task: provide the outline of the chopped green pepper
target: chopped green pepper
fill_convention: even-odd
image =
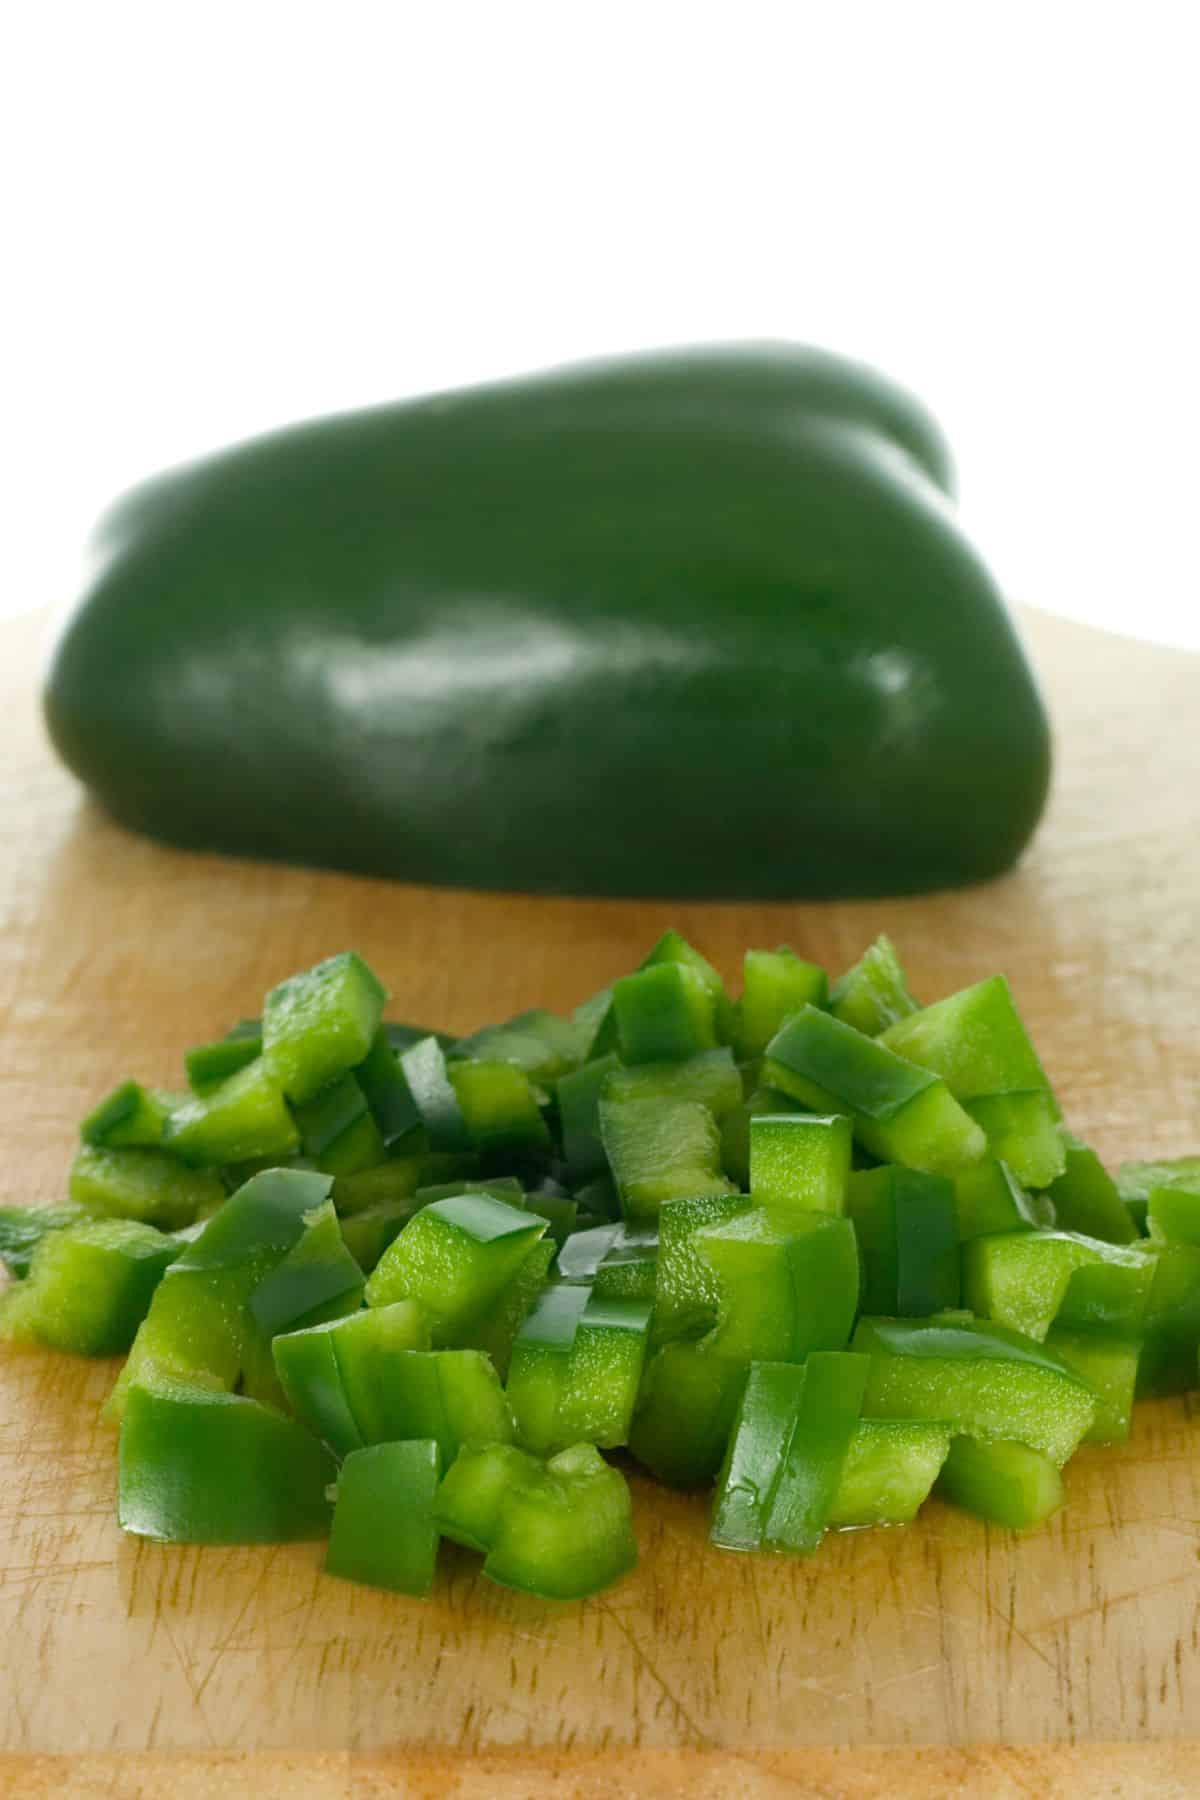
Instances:
[[[679,1198],[725,1193],[730,1185],[720,1170],[720,1137],[710,1109],[696,1101],[600,1100],[600,1132],[627,1219],[652,1219],[665,1202]]]
[[[844,1208],[851,1161],[852,1124],[848,1117],[789,1113],[752,1116],[750,1123],[750,1186],[755,1202],[764,1207],[774,1223],[785,1227],[798,1213],[816,1211],[840,1214]]]
[[[951,1173],[977,1160],[985,1148],[984,1136],[937,1075],[896,1055],[882,1040],[869,1038],[810,1005],[792,1017],[769,1044],[763,1071],[764,1082],[783,1089],[820,1113],[849,1112],[853,1117],[856,1137],[873,1155],[934,1173]]]
[[[657,963],[613,983],[612,996],[621,1058],[628,1064],[666,1060],[679,1060],[716,1046],[715,999],[711,986],[691,967],[674,961]]]
[[[823,969],[800,958],[788,946],[780,946],[776,951],[748,950],[744,957],[743,993],[735,1008],[734,1041],[739,1059],[751,1059],[761,1056],[786,1019],[806,1004],[824,1005],[828,997],[828,979]]]
[[[187,1163],[209,1167],[267,1157],[277,1159],[290,1156],[300,1149],[299,1132],[266,1060],[260,1057],[204,1095],[184,1102],[167,1117],[162,1146]]]
[[[154,1148],[105,1149],[85,1145],[74,1158],[69,1181],[70,1199],[92,1215],[134,1219],[167,1230],[178,1230],[221,1205],[226,1195],[220,1178],[213,1171],[189,1168],[173,1156]]]
[[[156,1146],[162,1141],[166,1117],[179,1102],[180,1096],[159,1090],[145,1088],[137,1082],[130,1080],[123,1083],[85,1118],[80,1128],[81,1139],[85,1145],[109,1149]]]
[[[868,1314],[924,1316],[958,1306],[960,1287],[958,1229],[954,1186],[944,1178],[886,1164],[875,1170],[853,1172],[848,1181],[846,1210],[857,1232],[862,1268],[860,1307]]]
[[[178,1243],[146,1224],[111,1218],[84,1221],[44,1235],[33,1250],[27,1278],[0,1295],[0,1338],[92,1356],[110,1355],[128,1350],[150,1306],[153,1294],[166,1270],[179,1253]]]
[[[540,1454],[562,1449],[584,1440],[610,1448],[627,1442],[647,1345],[650,1307],[644,1300],[603,1298],[584,1286],[560,1285],[547,1288],[527,1317],[515,1341],[506,1391],[521,1443]]]
[[[694,1234],[693,1245],[715,1272],[719,1286],[719,1322],[709,1341],[713,1353],[738,1361],[800,1361],[813,1351],[842,1349],[849,1338],[858,1304],[859,1266],[854,1230],[849,1221],[823,1213],[799,1214],[786,1229],[776,1228],[762,1209],[756,1208],[723,1224],[702,1227]]]
[[[334,1512],[325,1566],[329,1573],[353,1581],[419,1596],[429,1593],[434,1578],[439,1535],[434,1515],[441,1463],[437,1442],[414,1439],[357,1449],[347,1455],[338,1474]]]
[[[830,996],[830,1009],[836,1018],[866,1035],[877,1036],[899,1020],[919,1009],[909,990],[905,973],[895,948],[887,936],[881,933],[859,960],[835,983]]]
[[[366,1298],[370,1307],[407,1297],[417,1299],[431,1315],[434,1346],[453,1343],[494,1305],[518,1272],[528,1252],[546,1230],[545,1221],[479,1192],[436,1201],[415,1214],[384,1254],[367,1283]]]
[[[273,1542],[324,1536],[329,1527],[330,1508],[325,1491],[336,1470],[331,1455],[300,1425],[254,1399],[147,1373],[129,1389],[120,1437],[118,1519],[125,1531],[165,1541],[218,1544]]]
[[[1064,1130],[1062,1136],[1066,1167],[1050,1186],[1049,1197],[1055,1208],[1056,1221],[1062,1229],[1117,1244],[1131,1244],[1139,1235],[1119,1195],[1116,1184],[1093,1151]]]
[[[267,994],[263,1012],[263,1055],[266,1066],[291,1101],[298,1103],[310,1100],[325,1086],[367,1058],[378,1029],[387,992],[362,959],[353,952],[343,952],[281,983]]]
[[[860,1419],[851,1437],[837,1491],[826,1522],[831,1529],[905,1524],[912,1521],[928,1495],[950,1449],[951,1428],[936,1422]]]
[[[1056,1463],[1047,1456],[1021,1442],[960,1436],[954,1438],[937,1482],[938,1491],[945,1499],[985,1519],[1020,1531],[1040,1524],[1063,1504],[1062,1478]]]

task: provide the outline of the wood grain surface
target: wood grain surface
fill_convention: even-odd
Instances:
[[[1200,1635],[1200,1415],[1190,1398],[1144,1406],[1129,1447],[1085,1451],[1067,1469],[1068,1509],[1025,1539],[930,1504],[914,1529],[834,1536],[810,1562],[736,1556],[708,1548],[704,1503],[632,1475],[642,1564],[630,1579],[588,1604],[559,1610],[483,1583],[474,1559],[447,1546],[434,1596],[416,1603],[325,1578],[319,1545],[232,1549],[162,1547],[122,1537],[114,1522],[115,1440],[96,1418],[114,1366],[32,1352],[0,1356],[0,1748],[0,1789],[15,1794],[521,1795],[1168,1794],[1200,1791]],[[253,1010],[271,982],[326,953],[354,945],[390,982],[393,1013],[463,1031],[531,1004],[565,1009],[630,963],[672,922],[734,979],[744,946],[784,941],[838,970],[881,928],[900,941],[918,994],[932,999],[995,969],[1007,971],[1074,1127],[1111,1160],[1200,1148],[1200,955],[1194,938],[1200,890],[1196,734],[1200,660],[1028,614],[1024,621],[1055,717],[1060,757],[1051,811],[1022,869],[987,888],[891,903],[785,906],[598,903],[444,892],[171,852],[128,836],[90,807],[44,746],[33,697],[40,621],[0,629],[0,1192],[7,1203],[61,1196],[79,1116],[122,1075],[176,1083],[182,1050]]]

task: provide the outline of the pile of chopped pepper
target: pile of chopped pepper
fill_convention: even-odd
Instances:
[[[748,951],[738,1002],[698,950],[670,931],[637,968],[563,1018],[536,1010],[461,1038],[383,1020],[387,991],[356,953],[341,953],[275,987],[258,1019],[186,1054],[187,1093],[123,1083],[84,1120],[66,1204],[0,1209],[0,1253],[13,1280],[0,1299],[0,1337],[88,1355],[129,1354],[104,1411],[119,1428],[119,1522],[129,1532],[166,1541],[228,1544],[325,1537],[331,1574],[413,1595],[429,1592],[443,1536],[482,1554],[489,1578],[548,1599],[578,1599],[606,1588],[637,1561],[628,1486],[605,1452],[624,1449],[663,1482],[713,1489],[711,1540],[728,1548],[809,1554],[828,1529],[908,1523],[931,1492],[1007,1528],[1031,1528],[1062,1504],[1061,1468],[1080,1444],[1125,1440],[1134,1398],[1195,1387],[1200,1346],[1200,1159],[1127,1165],[1116,1178],[1070,1133],[1002,975],[921,1008],[884,936],[837,982],[789,949]]]

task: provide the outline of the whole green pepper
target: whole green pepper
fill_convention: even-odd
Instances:
[[[63,758],[121,821],[175,843],[452,884],[542,891],[752,897],[912,892],[989,877],[1014,862],[1037,822],[1048,786],[1049,746],[1044,711],[994,583],[954,521],[947,450],[934,423],[910,398],[856,365],[788,344],[753,344],[657,353],[592,364],[299,425],[165,476],[125,500],[104,524],[94,577],[57,643],[44,698],[50,732]],[[237,781],[213,778],[235,758]]]

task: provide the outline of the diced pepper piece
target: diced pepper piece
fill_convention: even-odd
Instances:
[[[1197,1386],[1197,1348],[1200,1344],[1200,1248],[1183,1244],[1163,1244],[1155,1253],[1155,1269],[1143,1322],[1143,1346],[1138,1368],[1137,1397],[1181,1393]]]
[[[331,1178],[311,1171],[267,1170],[247,1181],[208,1222],[200,1236],[187,1247],[175,1266],[175,1272],[231,1266],[267,1254],[278,1260],[304,1235],[307,1216],[330,1197]]]
[[[676,1061],[646,1061],[627,1068],[617,1064],[604,1085],[603,1098],[610,1101],[651,1100],[662,1103],[686,1100],[696,1101],[706,1106],[718,1122],[742,1101],[742,1079],[730,1048],[722,1047]]]
[[[383,1165],[386,1159],[386,1147],[381,1133],[370,1111],[366,1111],[341,1132],[319,1156],[316,1166],[322,1172],[339,1177],[349,1177]]]
[[[720,1288],[718,1275],[697,1246],[694,1234],[703,1227],[725,1224],[748,1213],[753,1205],[749,1197],[740,1193],[673,1200],[664,1204],[658,1215],[659,1242],[652,1337],[655,1344],[708,1331],[718,1320]]]
[[[346,1074],[336,1079],[323,1088],[309,1100],[292,1108],[303,1152],[310,1157],[318,1157],[358,1120],[367,1115],[368,1107],[365,1095],[353,1075]]]
[[[1030,1230],[1055,1225],[1053,1209],[1044,1214],[1041,1205],[1023,1189],[1007,1165],[989,1154],[974,1165],[956,1172],[953,1178],[959,1234],[961,1241],[1002,1232]]]
[[[644,1100],[614,1102],[602,1099],[600,1103],[601,1134],[626,1219],[652,1219],[666,1200],[726,1192],[728,1183],[719,1166],[720,1140],[710,1109],[694,1101],[657,1102]]]
[[[749,950],[745,953],[743,993],[734,1010],[734,1042],[739,1059],[749,1059],[761,1056],[786,1019],[806,1004],[824,1006],[828,997],[828,979],[823,969],[800,958],[786,945],[774,950]]]
[[[950,1428],[934,1422],[860,1419],[851,1438],[838,1487],[827,1521],[829,1528],[853,1528],[911,1523],[927,1497],[950,1449]]]
[[[642,1372],[651,1310],[645,1301],[605,1298],[579,1286],[548,1287],[527,1317],[514,1345],[507,1389],[519,1437],[528,1449],[545,1453],[585,1440],[611,1448],[626,1442]]]
[[[471,1150],[470,1136],[455,1090],[450,1081],[444,1052],[436,1037],[431,1034],[399,1054],[399,1064],[432,1150],[436,1152],[461,1152]]]
[[[194,1047],[185,1053],[185,1071],[189,1087],[194,1094],[203,1097],[259,1057],[263,1051],[261,1034],[255,1021],[253,1031]]]
[[[616,1238],[599,1263],[593,1281],[595,1299],[633,1300],[653,1302],[656,1295],[659,1240],[656,1228],[651,1226],[620,1225]]]
[[[514,1064],[496,1061],[456,1061],[447,1064],[447,1074],[462,1112],[471,1143],[480,1150],[509,1152],[549,1148],[550,1136],[528,1076]]]
[[[412,1212],[427,1202],[419,1185],[425,1172],[426,1159],[418,1155],[392,1157],[374,1166],[334,1177],[332,1195],[338,1213],[345,1217],[380,1205],[408,1201]],[[462,1192],[461,1184],[453,1184],[446,1192]],[[439,1193],[428,1194],[427,1198],[444,1197]]]
[[[1055,1209],[1057,1223],[1062,1229],[1117,1244],[1130,1244],[1139,1235],[1117,1190],[1116,1183],[1104,1168],[1096,1153],[1064,1130],[1062,1136],[1066,1166],[1064,1172],[1050,1185],[1049,1196]]]
[[[934,1173],[950,1173],[977,1160],[986,1146],[983,1132],[964,1112],[940,1077],[897,1056],[880,1040],[868,1038],[811,1005],[792,1017],[770,1043],[762,1072],[765,1083],[782,1089],[820,1113],[847,1112],[853,1116],[855,1133],[863,1147],[881,1159]]]
[[[1154,1254],[1134,1246],[1118,1246],[1072,1233],[1036,1231],[975,1238],[963,1248],[964,1300],[980,1317],[991,1318],[1040,1342],[1058,1317],[1064,1325],[1112,1331],[1121,1336],[1138,1334],[1154,1274]]]
[[[509,1063],[520,1069],[534,1082],[546,1087],[579,1065],[587,1048],[587,1027],[538,1008],[521,1013],[509,1021],[488,1026],[456,1043],[448,1060],[464,1059]]]
[[[1055,1324],[1045,1338],[1046,1348],[1089,1384],[1096,1397],[1095,1419],[1082,1441],[1101,1444],[1127,1441],[1129,1435],[1141,1345],[1137,1339],[1122,1339],[1105,1333],[1069,1330]]]
[[[384,1201],[342,1218],[339,1225],[344,1242],[365,1276],[373,1271],[385,1251],[413,1215],[414,1208],[411,1199],[390,1202]]]
[[[93,1216],[86,1207],[70,1202],[59,1205],[37,1205],[0,1207],[0,1258],[15,1281],[26,1278],[35,1248],[47,1234],[84,1222]]]
[[[801,1361],[812,1351],[844,1348],[858,1307],[859,1265],[854,1229],[849,1220],[822,1213],[799,1215],[787,1229],[777,1229],[762,1210],[757,1208],[724,1224],[703,1227],[694,1234],[693,1246],[715,1272],[719,1286],[718,1325],[708,1341],[712,1352],[736,1361]]]
[[[666,1060],[682,1060],[717,1045],[714,993],[699,974],[688,966],[667,961],[616,981],[612,991],[621,1059],[628,1064]]]
[[[958,1305],[960,1292],[959,1245],[954,1186],[947,1179],[886,1164],[875,1170],[853,1172],[848,1181],[846,1210],[857,1232],[862,1268],[861,1309],[869,1314],[923,1317]]]
[[[507,1379],[514,1341],[521,1326],[545,1285],[555,1254],[555,1245],[548,1236],[532,1246],[512,1279],[484,1317],[462,1333],[462,1346],[481,1349],[490,1357],[501,1380]]]
[[[306,1215],[304,1233],[257,1287],[249,1303],[250,1314],[267,1341],[278,1334],[307,1327],[354,1312],[361,1303],[365,1277],[344,1242],[332,1200],[328,1200]]]
[[[711,1482],[720,1467],[745,1379],[746,1365],[712,1354],[706,1339],[700,1342],[681,1340],[666,1343],[650,1358],[645,1371],[629,1439],[630,1450],[658,1479],[678,1487],[693,1487]]]
[[[1006,978],[997,974],[896,1021],[883,1033],[883,1042],[898,1055],[940,1075],[958,1100],[965,1101],[1021,1090],[1040,1090],[1050,1098],[1055,1119],[1059,1115],[1050,1084],[1019,1013]]]
[[[611,985],[601,989],[574,1009],[573,1022],[580,1030],[580,1064],[604,1057],[616,1051],[617,1041],[616,1023],[612,1003]]]
[[[1148,1196],[1146,1217],[1147,1234],[1155,1243],[1200,1245],[1200,1177],[1192,1190],[1177,1185],[1155,1187]]]
[[[313,1098],[323,1087],[365,1060],[378,1029],[387,992],[362,959],[352,952],[344,952],[280,983],[265,998],[263,1017],[264,1062],[289,1099],[297,1104]]]
[[[204,1096],[187,1100],[167,1117],[162,1145],[175,1156],[194,1165],[210,1167],[268,1157],[281,1158],[293,1155],[300,1147],[299,1133],[284,1099],[264,1060],[259,1058]]]
[[[722,1547],[811,1553],[820,1542],[838,1493],[848,1452],[858,1423],[869,1364],[867,1357],[841,1352],[814,1352],[802,1366],[764,1361],[751,1366],[714,1499],[711,1539]]]
[[[723,981],[715,967],[676,930],[670,928],[655,944],[641,963],[640,971],[666,964],[674,964],[687,968],[703,982],[713,999],[713,1014],[719,1043],[728,1043],[732,1036],[734,1010]]]
[[[411,1415],[412,1407],[401,1400],[398,1414],[392,1392],[404,1358],[430,1349],[429,1323],[423,1311],[414,1301],[401,1301],[275,1337],[271,1347],[282,1390],[298,1416],[340,1456],[365,1444],[414,1435],[443,1436],[444,1428],[417,1433],[392,1429],[399,1417]],[[439,1405],[435,1366],[423,1372],[432,1373]],[[410,1389],[423,1373],[419,1368]],[[511,1437],[511,1423],[503,1435]]]
[[[389,1151],[406,1143],[421,1127],[421,1116],[414,1100],[385,1026],[380,1026],[373,1038],[367,1056],[354,1068],[353,1077],[365,1099],[385,1145]]]
[[[745,1188],[750,1186],[750,1135],[753,1118],[763,1116],[805,1112],[809,1110],[803,1103],[778,1089],[755,1085],[739,1105],[727,1113],[721,1122],[721,1163],[732,1184]]]
[[[1050,1189],[1066,1169],[1066,1152],[1052,1099],[1042,1089],[1028,1089],[973,1099],[965,1103],[966,1112],[984,1130],[991,1153],[1007,1164],[1019,1182],[1033,1189]]]
[[[499,1509],[494,1535],[484,1565],[484,1575],[501,1584],[548,1599],[579,1599],[608,1587],[637,1563],[637,1552],[628,1487],[619,1471],[607,1465],[592,1444],[578,1444],[549,1459],[538,1482],[518,1480]]]
[[[167,1230],[178,1230],[221,1205],[225,1198],[224,1186],[214,1172],[189,1168],[161,1150],[147,1148],[103,1149],[85,1145],[77,1154],[71,1169],[68,1192],[72,1201],[92,1216],[134,1219]]]
[[[587,1063],[556,1081],[556,1092],[564,1156],[571,1181],[582,1183],[606,1171],[607,1163],[599,1132],[599,1101],[608,1075],[621,1066],[615,1052]]]
[[[440,1471],[439,1447],[433,1440],[413,1440],[380,1444],[350,1452],[338,1475],[330,1539],[324,1565],[327,1572],[345,1579],[416,1596],[426,1595],[433,1585],[439,1536],[434,1514]]]
[[[887,935],[881,934],[859,959],[835,984],[830,995],[830,1009],[835,1017],[866,1035],[875,1037],[902,1018],[918,1011],[918,1005],[909,990],[905,973],[894,947]]]
[[[1038,1525],[1061,1507],[1064,1499],[1061,1474],[1054,1460],[1021,1442],[959,1436],[954,1438],[937,1483],[940,1496],[981,1518],[1017,1530],[1026,1530]]]
[[[305,1217],[324,1202],[331,1184],[328,1177],[304,1171],[270,1170],[254,1177],[235,1193],[207,1223],[198,1237],[186,1246],[159,1285],[105,1410],[107,1418],[120,1419],[129,1389],[158,1368],[185,1379],[198,1377],[232,1390],[249,1367],[269,1373],[270,1357],[249,1311],[249,1300],[261,1282],[305,1233]]]
[[[0,1295],[0,1338],[91,1356],[111,1355],[128,1350],[149,1308],[155,1288],[180,1249],[176,1242],[148,1225],[116,1218],[87,1221],[44,1235],[33,1252],[27,1278]]]
[[[776,1225],[785,1226],[799,1213],[817,1211],[838,1215],[844,1210],[847,1182],[850,1173],[852,1130],[850,1119],[844,1115],[823,1116],[787,1113],[754,1116],[750,1123],[750,1187],[755,1202],[763,1207]]]
[[[532,1247],[545,1234],[546,1222],[484,1194],[466,1194],[431,1203],[415,1214],[386,1251],[366,1284],[367,1305],[376,1306],[406,1297],[418,1300],[431,1316],[434,1346],[454,1344],[497,1302]]]
[[[337,1469],[331,1456],[303,1426],[256,1401],[202,1385],[159,1378],[140,1382],[129,1390],[120,1438],[118,1519],[125,1531],[165,1541],[220,1544],[274,1542],[323,1536],[329,1528],[330,1509],[325,1490]]]
[[[85,1118],[79,1131],[84,1144],[100,1148],[151,1147],[161,1143],[168,1114],[180,1102],[181,1096],[160,1090],[146,1088],[137,1082],[130,1080],[120,1085]]]
[[[851,1347],[871,1355],[871,1366],[863,1407],[864,1417],[936,1420],[950,1425],[956,1434],[993,1438],[1012,1438],[1036,1448],[1060,1465],[1068,1459],[1093,1423],[1095,1403],[1091,1389],[1063,1363],[1033,1341],[992,1322],[968,1321],[955,1322],[862,1318]]]
[[[441,1480],[435,1507],[435,1520],[442,1535],[475,1551],[486,1553],[496,1535],[501,1509],[510,1492],[519,1484],[538,1484],[543,1478],[543,1466],[537,1458],[507,1442],[464,1446]]]

